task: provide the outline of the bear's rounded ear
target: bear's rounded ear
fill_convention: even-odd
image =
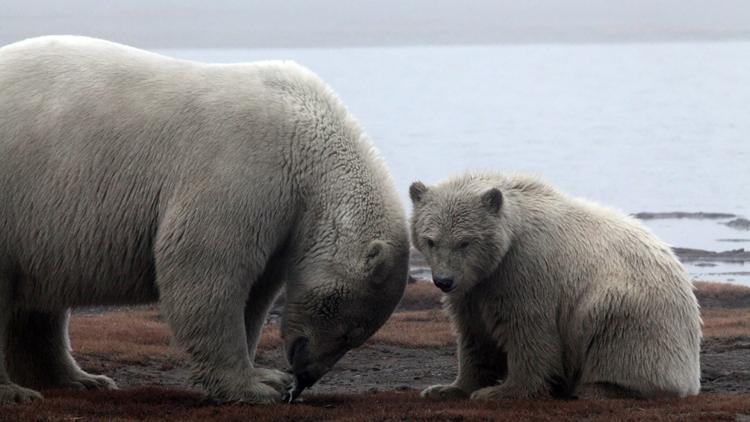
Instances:
[[[379,284],[385,277],[391,264],[392,247],[382,240],[374,240],[365,248],[363,259],[363,269],[370,280],[377,284]]]
[[[409,190],[409,194],[413,204],[417,204],[421,201],[423,196],[429,189],[420,181],[416,181],[411,184]]]
[[[482,203],[490,212],[495,213],[499,212],[503,202],[503,196],[500,190],[496,188],[492,188],[482,194],[481,197]]]

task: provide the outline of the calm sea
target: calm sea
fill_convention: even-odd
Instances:
[[[644,211],[705,211],[731,213],[750,218],[750,42],[744,42],[703,43],[543,45],[246,50],[161,50],[166,55],[207,62],[235,62],[290,58],[310,68],[330,84],[361,123],[383,155],[394,176],[408,210],[408,185],[417,178],[429,184],[464,170],[520,171],[538,174],[569,193],[634,213]],[[645,221],[657,234],[672,245],[718,251],[741,248],[750,249],[750,231],[735,230],[722,225],[725,220],[687,220],[669,219]],[[750,264],[686,265],[695,278],[750,284]]]

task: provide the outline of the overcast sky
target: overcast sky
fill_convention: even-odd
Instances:
[[[147,48],[238,48],[261,47],[310,47],[384,45],[482,44],[517,42],[579,42],[750,39],[750,0],[373,0],[289,0],[281,1],[134,0],[124,1],[78,0],[37,1],[29,0],[0,0],[0,45],[32,36],[63,33],[95,36]]]

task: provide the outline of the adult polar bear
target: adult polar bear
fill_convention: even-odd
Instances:
[[[68,308],[77,306],[158,302],[178,341],[192,356],[194,378],[215,400],[260,403],[279,401],[294,381],[286,372],[253,367],[256,344],[267,310],[284,283],[289,298],[281,326],[290,363],[301,387],[310,386],[348,350],[364,342],[386,320],[403,294],[408,262],[408,239],[405,217],[389,175],[358,126],[327,87],[310,72],[288,61],[216,66],[177,60],[104,41],[80,37],[56,36],[27,40],[0,49],[0,364],[0,402],[27,401],[41,396],[30,388],[66,386],[94,388],[114,388],[112,380],[83,372],[70,355],[67,333]]]

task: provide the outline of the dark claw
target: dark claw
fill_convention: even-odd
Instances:
[[[282,395],[282,402],[292,403],[296,398],[300,396],[303,391],[306,388],[302,385],[295,379],[294,385],[290,387],[289,390]]]
[[[305,388],[304,386],[300,385],[296,382],[294,388],[291,392],[291,395],[290,402],[294,400],[301,395]]]

